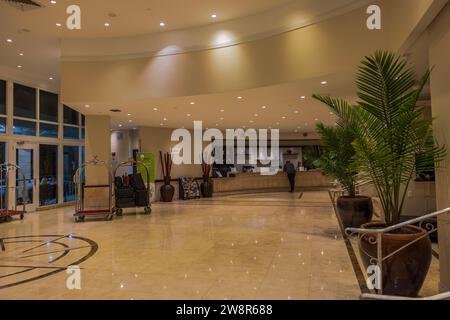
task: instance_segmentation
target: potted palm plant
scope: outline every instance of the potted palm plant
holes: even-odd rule
[[[371,223],[361,226],[366,229],[377,229],[395,225],[400,222],[409,185],[417,171],[426,171],[429,166],[436,166],[446,157],[446,148],[438,146],[434,143],[432,131],[432,120],[424,118],[422,109],[417,102],[430,75],[428,70],[418,81],[414,68],[409,65],[406,59],[389,52],[378,51],[363,60],[357,75],[358,101],[354,106],[341,99],[315,95],[314,97],[328,106],[338,115],[338,125],[352,128],[356,138],[353,144],[356,151],[356,160],[360,173],[375,187],[383,209],[384,221]],[[431,260],[431,244],[426,231],[418,227],[410,225],[382,235],[383,272],[382,277],[384,293],[390,295],[417,296],[424,282]],[[366,267],[377,257],[377,240],[370,232],[359,237],[360,252]]]
[[[348,127],[329,127],[321,123],[317,124],[317,130],[321,138],[322,145],[320,158],[316,163],[323,173],[336,179],[345,191],[346,195],[339,197],[336,204],[337,212],[344,228],[353,227],[359,227],[363,224],[370,222],[373,215],[373,208],[372,201],[370,197],[356,195],[358,169],[355,160],[356,152],[352,144],[355,139],[355,135],[352,129]]]

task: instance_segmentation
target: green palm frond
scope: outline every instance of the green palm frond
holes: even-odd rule
[[[433,139],[432,120],[423,118],[422,108],[417,105],[418,100],[430,76],[430,71],[426,72],[419,80],[417,85],[415,70],[408,64],[407,60],[389,52],[378,51],[371,56],[367,57],[362,61],[358,71],[356,83],[358,89],[357,96],[359,100],[354,106],[343,100],[316,95],[312,96],[327,105],[338,117],[338,125],[342,128],[346,127],[350,128],[355,136],[353,144],[356,153],[355,162],[361,174],[375,186],[383,207],[387,224],[391,225],[399,222],[409,184],[416,173],[422,171],[433,170],[445,159],[447,152],[446,148],[437,144]]]

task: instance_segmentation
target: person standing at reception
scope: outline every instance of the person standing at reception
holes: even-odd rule
[[[292,193],[295,191],[296,169],[294,165],[289,161],[287,161],[284,167],[284,173],[285,171],[287,175],[289,180],[290,186],[290,192]]]

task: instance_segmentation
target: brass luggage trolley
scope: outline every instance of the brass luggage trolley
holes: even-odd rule
[[[26,212],[26,203],[27,195],[26,182],[25,175],[21,167],[14,164],[6,163],[0,165],[0,219],[4,222],[11,221],[13,216],[19,215],[21,220],[23,219]],[[10,197],[9,195],[11,191],[15,192],[17,199],[12,206],[9,202]],[[18,182],[13,186],[10,185],[11,181],[11,174],[15,174]],[[18,209],[21,208],[22,210]]]
[[[147,178],[145,182],[145,186],[146,198],[143,204],[139,203],[137,193],[135,190],[135,200],[134,204],[128,203],[123,204],[120,200],[121,192],[119,187],[115,182],[114,184],[115,206],[114,210],[117,216],[123,216],[123,209],[128,208],[133,208],[144,207],[144,214],[148,214],[152,213],[150,200],[151,198],[150,173],[149,169],[142,161],[134,160],[130,159],[130,160],[120,163],[115,169],[113,174],[114,180],[121,178],[116,176],[118,171],[121,167],[130,166],[134,167],[139,165],[145,168]]]
[[[78,168],[73,179],[75,186],[76,198],[74,218],[76,222],[85,222],[85,217],[100,216],[104,216],[107,221],[113,220],[114,211],[113,208],[113,198],[112,175],[110,166],[105,162],[100,160],[96,157],[91,161],[87,162]],[[96,188],[109,188],[108,201],[108,207],[101,209],[85,209],[85,189],[94,189]],[[85,185],[86,169],[89,167],[98,170],[102,168],[108,172],[108,185]]]

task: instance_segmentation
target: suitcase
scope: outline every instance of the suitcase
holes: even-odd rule
[[[131,186],[136,190],[145,190],[146,188],[146,186],[140,173],[136,173],[138,174],[133,174],[131,178]]]
[[[136,190],[135,193],[135,203],[137,207],[145,207],[149,206],[149,197],[148,192],[145,188],[144,190]]]
[[[129,187],[124,187],[120,188],[117,188],[116,191],[115,197],[116,199],[125,198],[130,198],[134,199],[135,197],[135,192],[133,188]]]

